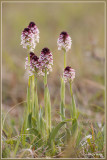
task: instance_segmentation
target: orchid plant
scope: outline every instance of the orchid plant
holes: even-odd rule
[[[27,107],[25,115],[25,118],[22,131],[24,133],[30,133],[30,141],[33,141],[33,147],[37,147],[36,146],[40,147],[43,143],[47,146],[48,150],[51,148],[52,152],[46,152],[46,155],[54,155],[57,151],[57,144],[58,142],[61,146],[62,145],[60,139],[56,144],[56,137],[61,136],[61,134],[59,134],[59,130],[61,130],[62,126],[66,126],[66,131],[65,129],[64,134],[69,131],[69,133],[72,137],[72,130],[77,131],[77,111],[74,99],[72,88],[72,83],[75,77],[75,70],[68,66],[66,66],[66,59],[67,53],[71,48],[72,41],[70,36],[69,36],[67,32],[63,31],[60,35],[57,41],[58,49],[58,50],[62,50],[64,53],[64,70],[63,74],[61,78],[61,92],[60,115],[61,121],[56,126],[52,126],[51,111],[51,101],[47,80],[48,76],[50,72],[52,72],[53,59],[53,55],[51,51],[46,47],[42,49],[39,57],[34,53],[37,43],[39,43],[39,30],[35,23],[31,21],[27,28],[24,29],[21,35],[21,43],[22,47],[26,49],[28,53],[25,63],[25,68],[28,75],[27,99]],[[71,101],[70,110],[71,114],[71,118],[69,119],[66,118],[65,111],[66,107],[65,102],[65,83],[69,83],[70,87]],[[43,76],[44,80],[44,107],[40,105],[39,106],[37,87],[38,87],[37,82],[39,76]],[[68,124],[69,122],[72,127],[68,128],[65,124]],[[34,134],[34,135],[38,138],[34,141],[32,135]],[[25,144],[25,142],[24,141],[27,138],[22,138],[23,140],[23,144]],[[63,139],[63,143],[66,143],[66,140]],[[74,125],[76,126],[74,129]]]

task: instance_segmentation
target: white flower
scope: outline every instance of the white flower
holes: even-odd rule
[[[43,48],[45,49],[42,49],[39,60],[41,64],[42,68],[42,70],[45,74],[45,69],[47,69],[47,74],[50,74],[48,73],[52,71],[53,60],[53,56],[49,49],[47,48]]]
[[[34,35],[29,28],[25,28],[21,35],[21,46],[22,44],[23,48],[28,49],[31,51],[33,51],[34,50],[36,45],[35,46]]]
[[[64,71],[63,75],[64,81],[65,83],[71,81],[72,82],[75,77],[75,70],[68,66],[64,69]]]
[[[24,47],[22,48],[29,49],[30,51],[34,51],[35,48],[37,43],[39,43],[39,31],[37,27],[34,22],[30,22],[29,26],[23,30],[22,34],[21,35],[21,45]]]
[[[35,43],[39,43],[39,37],[40,39],[39,34],[39,30],[35,23],[34,22],[30,22],[28,27],[32,32],[34,35],[34,39]]]
[[[57,41],[58,49],[58,50],[62,50],[62,49],[66,51],[66,52],[70,50],[71,48],[72,41],[70,36],[69,36],[67,32],[63,31],[63,33],[62,31]]]
[[[42,70],[41,64],[38,57],[32,52],[30,52],[30,64],[28,61],[28,57],[26,57],[25,66],[25,68],[28,72],[29,76],[31,76],[35,74],[37,76],[43,75]]]

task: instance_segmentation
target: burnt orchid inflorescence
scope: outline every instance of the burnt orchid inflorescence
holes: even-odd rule
[[[39,43],[39,31],[37,27],[34,22],[30,22],[29,26],[23,30],[22,34],[21,35],[21,45],[24,46],[22,47],[31,51],[34,51],[35,48],[37,43]]]
[[[40,57],[38,57],[33,53],[37,43],[39,43],[39,30],[34,22],[30,22],[27,28],[25,28],[21,35],[21,44],[23,47],[24,48],[30,50],[30,55],[29,54],[28,54],[27,58],[26,56],[25,69],[27,69],[29,77],[30,76],[31,76],[35,74],[37,75],[41,75],[45,76],[45,71],[46,71],[48,75],[52,70],[53,60],[53,56],[49,49],[47,48],[43,48],[41,52]],[[28,57],[30,56],[30,58]]]
[[[45,69],[48,75],[52,70],[53,60],[53,56],[49,49],[47,48],[43,48],[41,52],[40,57],[38,57],[32,52],[30,52],[30,64],[28,61],[28,56],[26,57],[25,66],[25,70],[26,68],[29,72],[29,76],[32,76],[33,74],[40,75],[38,76],[43,75],[44,77],[45,73]]]
[[[33,52],[30,52],[30,64],[28,61],[28,56],[26,57],[25,66],[25,70],[26,68],[29,74],[29,76],[35,75],[38,76],[43,75],[41,63],[39,60],[39,56],[38,58]]]
[[[58,49],[58,50],[62,50],[62,49],[67,52],[68,51],[72,48],[71,47],[72,42],[71,38],[68,34],[68,33],[64,31],[62,32],[61,32],[59,37],[57,41]]]
[[[34,22],[30,22],[28,26],[28,27],[34,35],[35,42],[38,43],[39,43],[39,37],[40,39],[39,34],[39,30],[35,23]]]
[[[75,70],[73,69],[69,66],[67,66],[64,70],[63,76],[64,80],[64,82],[72,82],[75,77]]]
[[[46,68],[47,74],[50,74],[48,73],[52,71],[53,60],[53,56],[49,49],[47,48],[43,48],[41,52],[39,60],[41,63],[43,73],[44,73]]]
[[[75,70],[68,66],[66,66],[66,58],[67,54],[66,54],[71,48],[72,42],[71,38],[66,31],[62,31],[64,32],[61,32],[57,41],[58,49],[58,50],[62,50],[64,54],[64,69],[63,76],[61,78],[61,96],[60,111],[61,115],[60,117],[62,121],[65,120],[66,115],[65,114],[65,83],[68,82],[69,82],[70,88],[71,97],[73,96],[72,89],[72,82],[75,77]],[[75,113],[76,109],[74,109],[75,111],[73,111],[75,114],[76,116],[76,111]],[[73,107],[75,108],[75,106]]]

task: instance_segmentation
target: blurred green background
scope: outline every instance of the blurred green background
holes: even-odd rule
[[[73,90],[75,95],[77,106],[80,112],[80,122],[84,118],[101,123],[100,122],[104,121],[104,106],[105,102],[104,97],[104,69],[105,65],[104,44],[104,3],[50,3],[42,2],[44,3],[10,3],[3,3],[2,8],[2,41],[3,45],[2,60],[3,67],[2,68],[2,108],[4,113],[8,111],[12,106],[25,100],[26,100],[27,81],[27,77],[25,73],[24,65],[27,54],[27,50],[23,49],[20,44],[21,40],[21,33],[25,27],[27,27],[30,21],[34,21],[38,27],[40,31],[40,42],[37,46],[35,50],[35,54],[39,55],[42,48],[47,47],[52,51],[54,60],[53,70],[48,77],[48,83],[50,91],[52,103],[52,114],[54,119],[54,117],[58,118],[57,111],[59,110],[60,98],[60,77],[63,72],[63,53],[57,50],[57,40],[61,31],[67,31],[72,39],[72,46],[71,50],[67,54],[67,65],[69,65],[76,70],[76,77],[73,83]],[[39,103],[43,105],[43,77],[39,77],[38,83]],[[23,114],[22,110],[24,105],[21,104],[11,112],[12,118],[19,117]],[[66,108],[70,101],[69,86],[67,84],[66,89]],[[66,109],[66,114],[70,115],[69,114]]]

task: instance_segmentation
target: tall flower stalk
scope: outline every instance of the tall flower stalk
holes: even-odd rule
[[[29,57],[26,57],[25,68],[27,70],[29,78],[28,81],[28,99],[27,97],[28,103],[27,102],[28,106],[28,115],[31,114],[32,114],[33,118],[34,116],[37,122],[38,120],[38,114],[39,108],[38,103],[37,88],[37,77],[42,74],[42,71],[41,66],[39,60],[39,59],[33,52],[29,52],[31,53],[27,56]],[[30,58],[30,63],[29,61]]]
[[[47,83],[47,76],[52,70],[53,60],[53,56],[49,49],[48,48],[44,48],[41,52],[40,57],[38,57],[34,54],[34,50],[35,48],[37,43],[39,43],[39,31],[37,27],[34,22],[30,22],[27,28],[24,29],[21,36],[21,44],[23,47],[24,48],[30,51],[30,52],[26,58],[25,67],[26,70],[28,74],[28,79],[27,98],[27,106],[28,128],[31,128],[32,126],[32,118],[34,118],[36,122],[37,126],[37,129],[43,133],[43,130],[41,130],[41,126],[39,125],[45,125],[46,132],[48,138],[50,131],[51,133],[51,104],[49,91]],[[39,107],[38,103],[37,86],[37,77],[41,75],[44,76],[44,95],[45,113],[45,124],[41,116],[42,116],[43,112],[42,111],[42,106]]]
[[[66,54],[69,50],[71,47],[72,42],[71,38],[68,34],[68,33],[64,31],[62,32],[61,33],[57,41],[58,49],[59,50],[63,50],[64,52],[64,69],[66,66]],[[60,116],[62,121],[65,119],[65,84],[63,79],[61,76],[61,94],[60,92],[61,96],[60,113],[62,115]]]
[[[24,29],[21,35],[21,44],[23,48],[27,49],[30,54],[28,52],[28,56],[26,57],[25,68],[27,70],[28,78],[27,96],[27,116],[25,117],[28,117],[28,122],[29,120],[29,116],[32,115],[37,119],[38,106],[37,88],[37,76],[39,72],[40,68],[39,62],[38,59],[39,59],[33,52],[35,48],[37,43],[39,43],[39,32],[38,28],[34,22],[30,22],[27,28]],[[28,126],[31,127],[31,124]],[[36,88],[36,92],[35,94],[35,90]],[[36,105],[36,109],[35,107]]]
[[[42,68],[42,70],[44,78],[44,99],[45,109],[45,113],[46,129],[47,137],[48,137],[51,130],[51,104],[49,91],[47,83],[47,75],[50,74],[48,73],[52,71],[53,60],[53,56],[49,49],[47,48],[43,48],[40,55],[40,60]]]
[[[76,118],[77,114],[75,102],[72,89],[72,83],[75,77],[75,70],[73,69],[69,66],[67,66],[64,70],[63,77],[64,83],[68,83],[67,82],[69,83],[71,98],[71,105],[70,110],[71,114],[71,118],[74,118],[72,119]]]

